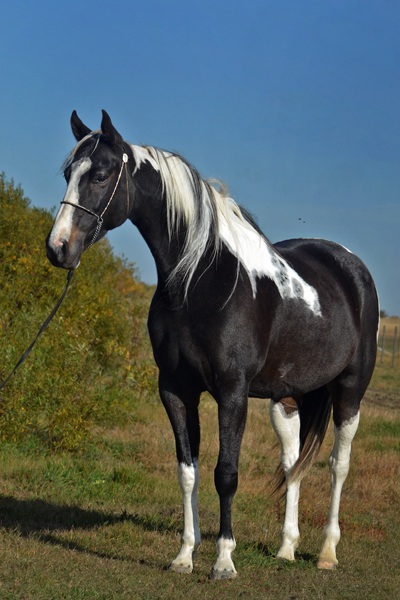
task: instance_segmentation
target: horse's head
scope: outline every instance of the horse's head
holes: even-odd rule
[[[51,231],[46,240],[47,256],[54,266],[70,269],[75,269],[79,264],[83,251],[111,230],[120,225],[128,218],[130,210],[128,172],[126,162],[133,163],[132,149],[122,138],[112,124],[109,115],[104,111],[100,130],[92,131],[85,126],[74,111],[71,117],[71,125],[73,133],[78,143],[64,164],[64,174],[67,184],[67,188],[64,199],[58,212]]]

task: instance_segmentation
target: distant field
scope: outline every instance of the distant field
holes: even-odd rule
[[[182,520],[180,493],[177,480],[173,436],[163,408],[156,399],[139,404],[127,425],[102,432],[100,438],[81,455],[48,454],[30,445],[4,445],[1,450],[0,491],[0,598],[5,599],[109,600],[114,599],[225,599],[240,598],[285,600],[340,599],[388,600],[400,597],[399,513],[400,491],[400,409],[387,407],[377,379],[375,389],[364,403],[360,427],[353,444],[350,473],[342,495],[341,517],[342,539],[338,548],[339,568],[333,572],[319,571],[315,566],[328,509],[329,489],[328,458],[333,439],[331,426],[320,454],[302,486],[300,516],[301,540],[295,564],[285,564],[275,559],[283,513],[284,504],[268,497],[278,454],[268,415],[268,401],[252,400],[241,455],[239,488],[234,504],[233,518],[237,547],[235,561],[239,574],[238,580],[219,582],[210,580],[210,571],[214,561],[219,509],[213,482],[213,473],[218,450],[216,402],[206,396],[201,402],[202,446],[200,462],[200,516],[203,539],[192,575],[184,576],[165,570],[179,549]]]
[[[384,326],[385,328],[385,335],[384,354],[383,361],[391,364],[392,360],[393,352],[393,348],[395,333],[395,329],[397,328],[396,358],[396,364],[400,366],[400,317],[381,318],[378,342],[378,346],[382,347],[383,331]],[[381,355],[379,354],[378,358],[381,359]]]

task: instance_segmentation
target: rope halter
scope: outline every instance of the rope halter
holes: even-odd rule
[[[67,204],[80,209],[95,217],[97,220],[97,226],[92,239],[88,247],[87,248],[91,247],[95,242],[100,232],[103,222],[103,217],[105,213],[109,207],[112,200],[119,184],[124,166],[125,166],[127,182],[127,199],[128,215],[129,213],[129,200],[128,181],[128,177],[126,167],[129,158],[127,154],[123,153],[121,166],[117,180],[112,193],[104,209],[100,215],[98,215],[94,212],[87,208],[78,204],[63,200],[59,203],[63,204]]]

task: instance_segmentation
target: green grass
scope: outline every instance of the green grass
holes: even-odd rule
[[[400,597],[398,540],[400,535],[398,512],[400,496],[400,453],[397,446],[400,434],[400,411],[365,403],[359,431],[353,445],[351,469],[342,497],[341,517],[342,539],[338,548],[339,568],[333,572],[320,571],[315,567],[328,508],[329,486],[327,462],[332,442],[332,428],[317,460],[302,486],[299,518],[302,537],[294,565],[275,560],[284,506],[275,499],[268,498],[278,454],[268,418],[268,401],[251,401],[248,422],[242,447],[239,489],[234,502],[234,530],[237,543],[235,562],[239,575],[237,580],[217,582],[209,578],[216,555],[215,543],[218,530],[218,501],[213,482],[213,471],[218,450],[215,402],[205,396],[201,405],[203,439],[200,466],[200,516],[202,539],[193,575],[185,576],[167,572],[167,566],[179,551],[182,520],[180,493],[176,473],[173,436],[163,408],[156,402],[138,405],[135,421],[128,427],[106,430],[80,455],[44,453],[41,446],[33,443],[3,445],[0,454],[2,467],[0,473],[0,599],[94,599],[191,598],[195,599],[232,598],[272,598],[276,600],[363,598],[374,600]]]
[[[378,404],[389,405],[395,408],[400,408],[400,360],[397,361],[394,367],[392,367],[392,362],[386,356],[383,365],[380,361],[380,353],[378,352],[376,365],[366,397],[371,401],[375,400]]]

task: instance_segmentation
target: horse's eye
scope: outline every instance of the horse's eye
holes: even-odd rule
[[[98,175],[95,180],[94,183],[101,185],[104,185],[108,180],[108,176],[106,175]]]

